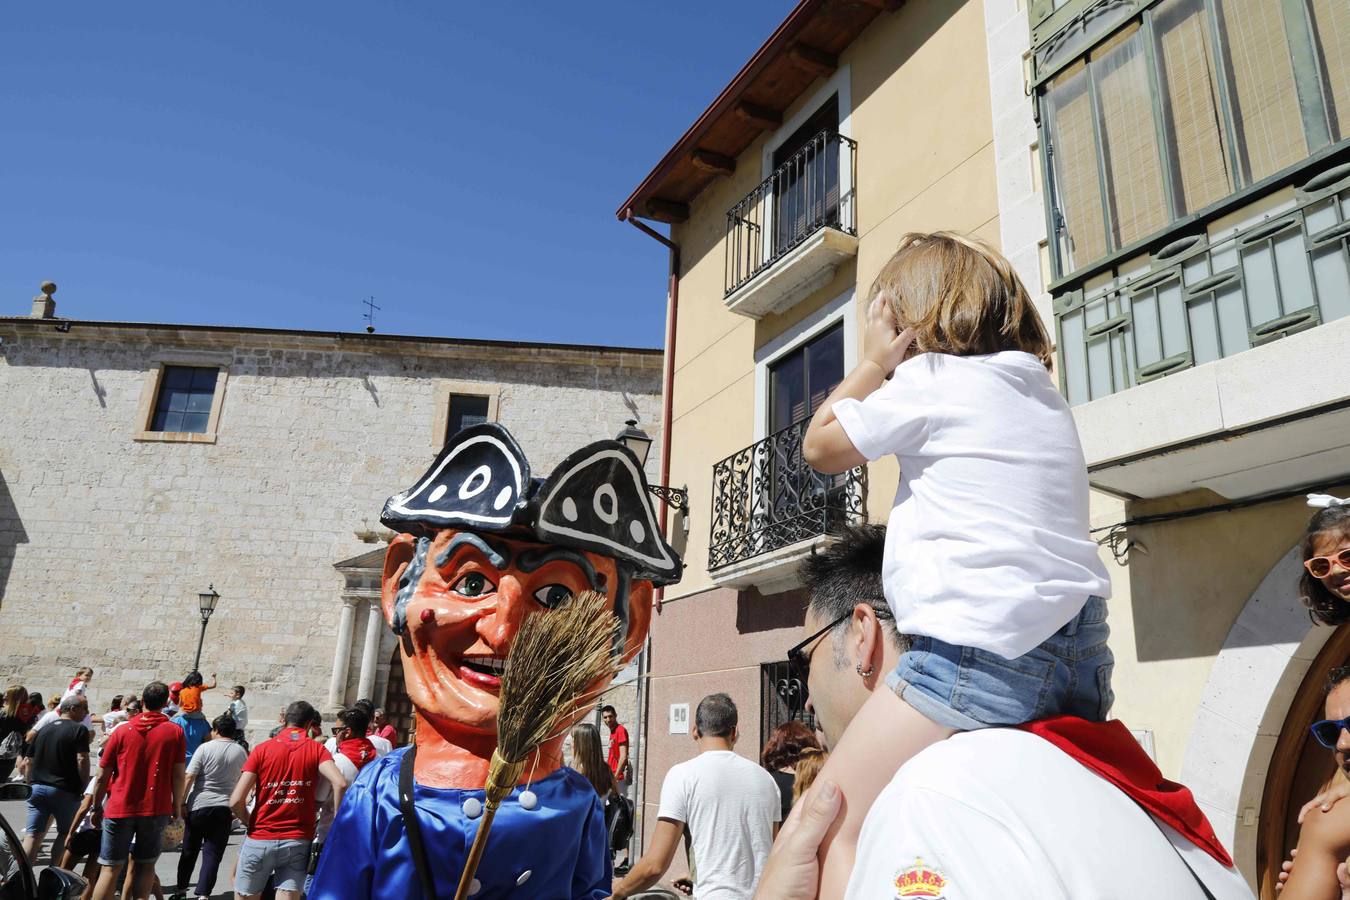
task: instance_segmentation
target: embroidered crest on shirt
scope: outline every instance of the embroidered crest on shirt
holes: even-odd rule
[[[915,865],[897,872],[894,883],[897,892],[896,897],[906,900],[913,898],[923,898],[923,900],[941,900],[949,881],[938,869],[924,864],[921,858],[915,858]]]

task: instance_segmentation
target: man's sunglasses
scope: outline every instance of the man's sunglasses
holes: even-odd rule
[[[1340,720],[1324,720],[1313,723],[1310,728],[1312,736],[1323,746],[1329,749],[1335,749],[1342,729],[1350,728],[1350,719],[1342,719]]]
[[[1350,548],[1346,548],[1331,556],[1315,557],[1305,561],[1304,566],[1312,576],[1319,579],[1328,576],[1332,571],[1333,563],[1338,564],[1342,569],[1350,570]]]
[[[853,608],[840,616],[790,649],[787,654],[789,665],[803,685],[808,678],[812,656],[817,648],[811,645],[820,638],[852,617]],[[872,605],[879,620],[894,620],[888,607]]]

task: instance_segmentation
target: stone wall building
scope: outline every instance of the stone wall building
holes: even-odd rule
[[[49,290],[28,317],[0,318],[0,685],[18,680],[43,694],[64,689],[77,665],[93,666],[92,701],[100,712],[114,694],[135,692],[151,679],[180,680],[191,668],[199,634],[198,592],[212,585],[221,597],[205,633],[201,670],[218,674],[222,690],[205,695],[208,716],[224,709],[226,685],[247,685],[253,735],[267,730],[284,704],[300,697],[329,712],[364,695],[406,711],[394,640],[378,611],[378,576],[387,534],[377,523],[383,502],[423,472],[451,429],[490,417],[511,428],[538,472],[547,472],[575,447],[616,433],[632,418],[657,439],[661,367],[660,350],[235,328],[89,322],[55,318]]]

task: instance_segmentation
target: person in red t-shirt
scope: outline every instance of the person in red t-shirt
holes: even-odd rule
[[[607,761],[616,781],[615,789],[621,796],[626,796],[628,784],[631,782],[629,764],[629,737],[625,727],[618,723],[615,708],[611,705],[606,705],[601,708],[602,721],[610,733],[610,740]]]
[[[306,701],[295,701],[285,711],[285,726],[275,737],[258,745],[249,755],[230,801],[235,816],[247,825],[247,836],[239,851],[234,890],[237,900],[256,900],[274,874],[278,900],[299,900],[304,883],[317,822],[316,790],[320,774],[332,787],[334,808],[338,807],[348,783],[321,742],[309,739],[308,730],[318,719],[317,711]],[[251,815],[247,809],[246,800],[257,787]]]
[[[94,824],[102,823],[102,841],[98,861],[101,867],[92,900],[110,900],[121,881],[120,876],[134,842],[132,895],[138,900],[148,897],[155,878],[155,863],[160,853],[162,831],[182,806],[185,780],[186,745],[183,731],[162,713],[170,691],[163,682],[150,682],[142,692],[143,711],[109,736],[100,756],[101,778],[92,804]]]

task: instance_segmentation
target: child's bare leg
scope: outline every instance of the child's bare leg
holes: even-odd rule
[[[827,779],[838,785],[843,798],[843,813],[823,841],[819,856],[822,866],[819,897],[823,900],[833,900],[843,897],[854,864],[857,842],[863,822],[873,802],[903,764],[923,749],[954,734],[957,730],[936,724],[911,707],[891,690],[883,686],[873,691],[847,728],[837,747],[833,748],[817,780]]]

